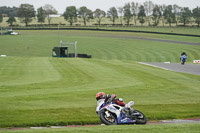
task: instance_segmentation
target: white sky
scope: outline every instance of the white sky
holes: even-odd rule
[[[12,7],[14,6],[19,7],[21,3],[22,4],[28,3],[29,4],[34,5],[35,10],[40,7],[46,5],[44,4],[49,4],[53,6],[59,13],[63,13],[68,6],[76,6],[76,8],[80,8],[81,6],[85,6],[93,11],[98,8],[107,12],[110,7],[121,7],[125,5],[125,3],[132,2],[137,2],[141,4],[146,1],[149,1],[147,0],[0,0],[0,6],[7,6]],[[182,7],[188,7],[191,9],[198,7],[196,6],[200,7],[200,0],[151,0],[154,4],[158,4],[163,5],[161,4],[171,5],[176,4]]]

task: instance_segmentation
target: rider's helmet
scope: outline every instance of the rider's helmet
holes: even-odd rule
[[[181,56],[186,55],[186,53],[184,52],[182,52]]]
[[[98,101],[100,99],[105,99],[105,93],[103,92],[98,92],[96,95],[96,100]]]

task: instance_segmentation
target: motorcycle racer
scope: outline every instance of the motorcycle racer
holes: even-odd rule
[[[125,103],[120,105],[121,104],[117,104],[117,102],[118,100],[122,102],[123,100],[119,98],[118,97],[117,99],[115,94],[109,95],[108,93],[106,96],[104,92],[98,92],[96,95],[97,104],[96,111],[100,119],[103,123],[107,125],[126,124],[146,124],[147,120],[144,114],[138,110],[134,110],[132,107],[134,104],[133,100],[126,104]]]
[[[125,103],[124,103],[122,98],[116,98],[116,95],[114,94],[110,95],[110,94],[105,95],[105,93],[103,92],[98,92],[96,95],[96,100],[98,101],[103,99],[105,102],[112,102],[117,104],[121,106],[125,106]]]
[[[181,52],[180,60],[182,65],[184,65],[186,61],[187,57],[187,55],[184,51],[182,54]]]
[[[98,92],[96,95],[97,104],[96,111],[97,114],[100,107],[101,104],[102,106],[102,103],[114,103],[125,108],[124,109],[122,112],[125,114],[128,114],[129,110],[133,111],[131,110],[133,110],[132,107],[134,103],[133,101],[132,101],[127,104],[125,104],[122,98],[116,98],[116,95],[114,94],[110,95],[110,94],[105,95],[105,93],[103,92]]]

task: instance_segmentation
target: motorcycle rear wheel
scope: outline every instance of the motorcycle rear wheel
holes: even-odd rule
[[[104,124],[109,125],[116,125],[117,124],[117,120],[113,114],[109,112],[108,112],[110,116],[108,117],[107,117],[105,112],[107,111],[105,110],[103,110],[99,112],[99,115],[100,119]]]

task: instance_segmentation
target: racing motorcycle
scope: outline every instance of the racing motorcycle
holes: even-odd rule
[[[184,65],[186,61],[187,57],[186,55],[182,55],[181,58],[181,64]]]
[[[129,114],[128,116],[125,112],[124,114],[125,107],[123,107],[111,102],[109,103],[105,103],[104,101],[100,101],[99,104],[98,106],[97,104],[97,112],[101,121],[105,124],[108,125],[125,124],[146,124],[147,122],[147,120],[144,114],[138,110],[133,110],[128,112]]]

